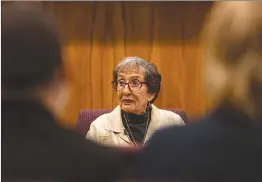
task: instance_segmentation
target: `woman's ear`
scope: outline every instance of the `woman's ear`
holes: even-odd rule
[[[156,94],[154,93],[149,93],[148,102],[150,102],[154,99]]]

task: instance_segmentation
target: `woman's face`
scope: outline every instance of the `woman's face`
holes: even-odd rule
[[[131,113],[140,114],[145,113],[148,102],[152,100],[153,99],[155,94],[150,94],[148,91],[147,85],[146,84],[142,84],[141,88],[138,90],[131,90],[127,83],[122,90],[117,90],[118,99],[121,109],[125,111]],[[128,69],[130,68],[124,69],[120,69],[118,73],[117,81],[120,82],[130,83],[133,82],[145,82],[145,70],[143,67],[139,66],[135,66],[135,67]]]

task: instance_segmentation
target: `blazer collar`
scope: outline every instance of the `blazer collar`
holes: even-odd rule
[[[151,137],[155,131],[159,128],[160,128],[161,120],[161,114],[160,109],[159,109],[154,105],[152,103],[151,119],[150,126],[149,124],[148,130],[146,134],[146,137],[144,143],[146,143]]]
[[[120,134],[124,140],[130,142],[130,141],[126,135],[124,133],[124,127],[122,121],[121,115],[121,111],[120,106],[117,106],[108,116],[108,122],[105,129],[108,130],[119,133],[122,133]],[[151,120],[146,136],[145,141],[146,143],[152,135],[159,127],[161,119],[160,109],[159,109],[154,105],[152,103]]]
[[[110,113],[109,114],[107,120],[108,118],[108,122],[106,126],[105,127],[106,130],[110,130],[111,131],[120,133],[121,132],[125,129],[124,128],[122,121],[121,115],[121,111],[120,106],[118,106]]]

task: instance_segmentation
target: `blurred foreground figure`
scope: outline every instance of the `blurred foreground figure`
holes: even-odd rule
[[[207,117],[195,124],[167,129],[161,131],[155,134],[149,144],[144,150],[138,161],[136,177],[151,179],[182,179],[180,180],[192,179],[201,181],[205,180],[244,181],[262,181],[262,81],[262,2],[220,2],[215,4],[203,33],[205,37],[206,55],[205,59],[206,63],[206,76],[207,90],[212,98],[218,105]]]
[[[61,50],[56,29],[52,22],[52,18],[37,9],[19,4],[4,5],[2,8],[2,35],[1,39],[2,43],[2,86],[1,90],[2,102],[2,174],[2,179],[25,179],[29,180],[44,179],[74,181],[110,181],[121,175],[120,169],[124,168],[123,166],[125,155],[114,148],[108,148],[100,146],[83,138],[79,137],[67,130],[61,128],[56,124],[55,119],[65,104],[66,98],[66,84],[63,71],[63,67],[61,55]]]

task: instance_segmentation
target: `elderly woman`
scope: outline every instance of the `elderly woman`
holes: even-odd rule
[[[173,112],[159,109],[155,105],[151,104],[157,99],[161,84],[161,76],[154,64],[146,61],[138,57],[128,57],[119,63],[113,71],[113,79],[112,84],[117,93],[119,105],[111,113],[105,114],[97,118],[91,125],[86,137],[94,140],[102,144],[121,146],[128,146],[132,145],[136,147],[145,144],[150,138],[153,133],[161,128],[173,125],[180,125],[184,123],[180,116]]]

